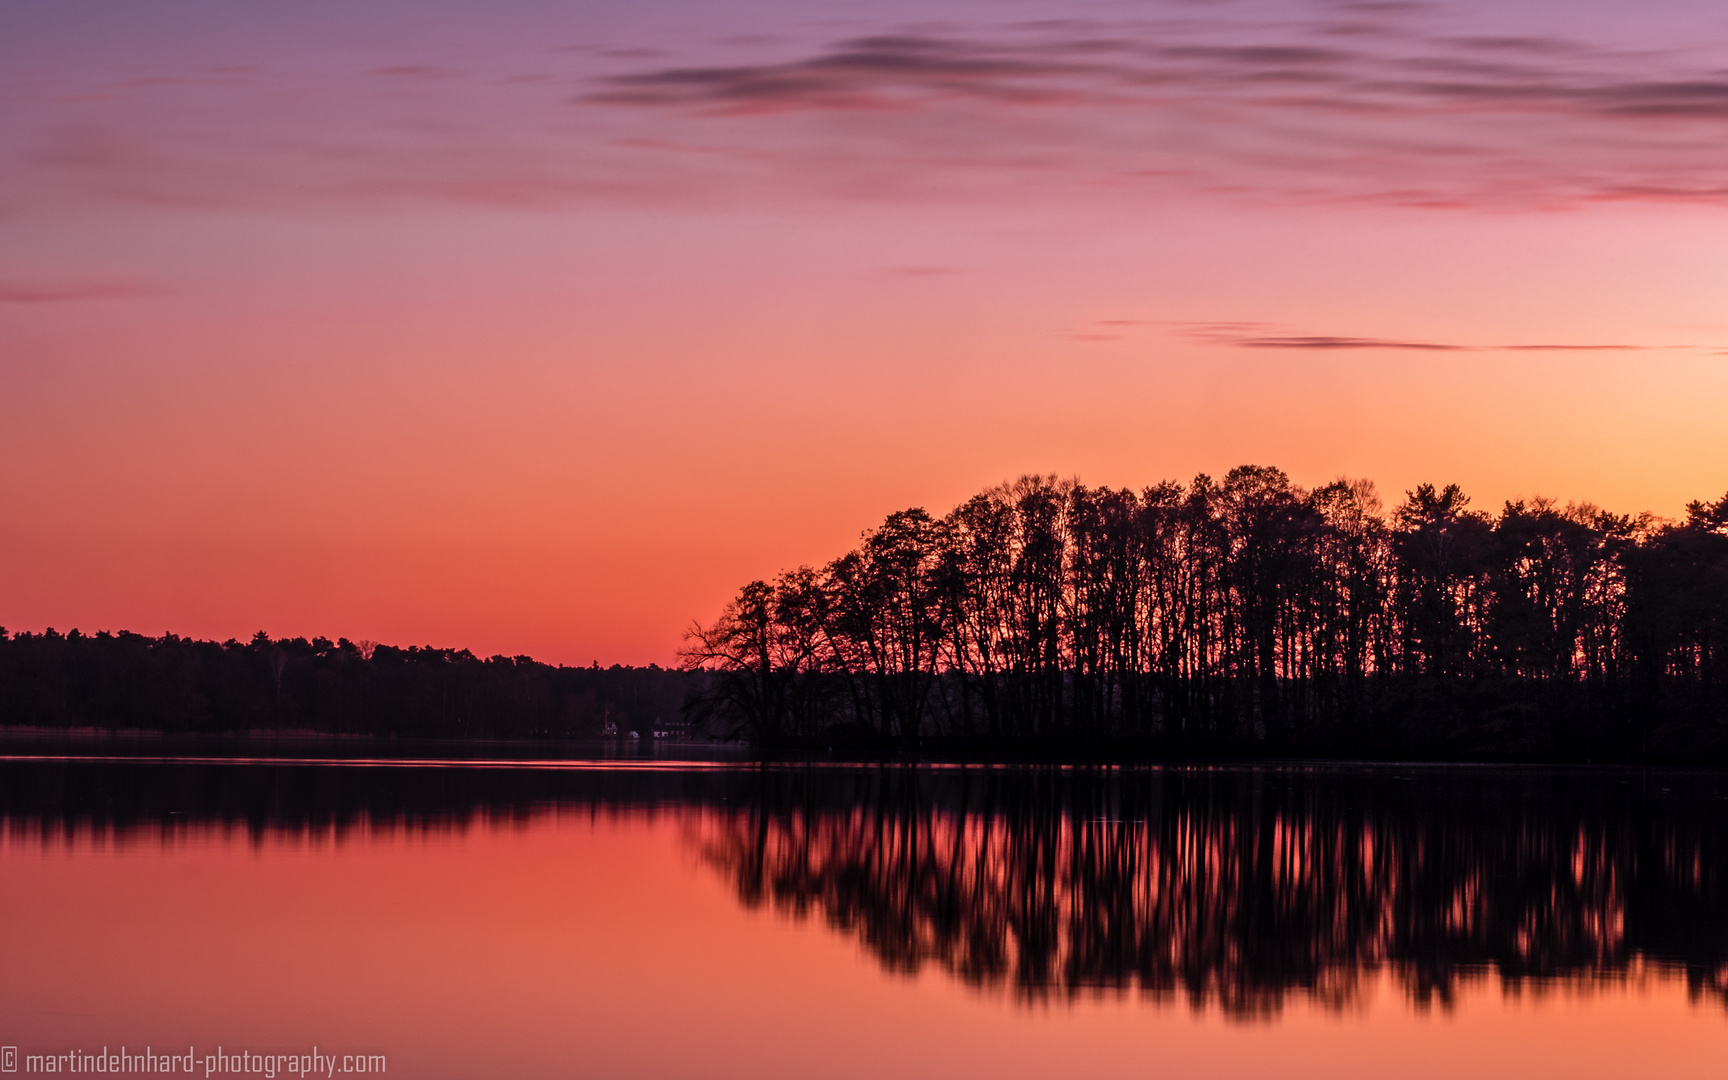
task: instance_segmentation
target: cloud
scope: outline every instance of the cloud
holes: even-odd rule
[[[1016,23],[946,22],[939,29],[868,25],[830,41],[742,33],[724,41],[660,39],[462,59],[456,66],[398,54],[363,55],[340,71],[326,58],[254,68],[138,68],[125,76],[0,81],[0,173],[8,177],[3,214],[77,200],[222,207],[433,202],[542,207],[661,201],[780,202],[790,197],[853,201],[1157,200],[1169,196],[1276,204],[1388,205],[1442,211],[1564,208],[1599,203],[1728,203],[1728,77],[1721,42],[1679,35],[1633,48],[1607,37],[1462,32],[1444,7],[1408,4],[1197,4],[1172,1],[1124,22],[1058,18]]]
[[[131,299],[159,295],[161,290],[140,284],[128,282],[73,282],[49,284],[43,283],[0,282],[0,303],[25,304],[55,303]]]
[[[1245,337],[1228,342],[1239,347],[1265,349],[1317,350],[1321,351],[1366,349],[1410,351],[1461,351],[1468,347],[1442,343],[1405,341],[1328,335]]]
[[[799,111],[910,110],[965,99],[1005,105],[1113,105],[1164,112],[1229,104],[1268,111],[1386,113],[1404,117],[1467,106],[1513,113],[1558,114],[1587,119],[1663,117],[1717,119],[1728,117],[1728,73],[1712,68],[1676,74],[1673,58],[1592,50],[1562,38],[1404,38],[1395,49],[1345,49],[1296,41],[1236,43],[1173,40],[1168,28],[1122,26],[1046,37],[888,34],[848,39],[800,58],[749,65],[667,67],[610,76],[582,100],[600,104],[699,109],[726,116]],[[1223,97],[1202,103],[1187,96],[1202,92]]]
[[[1010,50],[986,43],[908,35],[882,35],[849,40],[815,56],[782,63],[719,67],[679,67],[615,76],[586,100],[605,104],[706,107],[723,113],[745,114],[799,110],[892,110],[916,107],[928,99],[971,97],[990,102],[1023,104],[1081,100],[1079,84],[1108,70],[1070,55],[1077,50]]]
[[[1298,334],[1279,331],[1270,324],[1253,322],[1179,322],[1166,324],[1180,336],[1214,345],[1263,350],[1326,351],[1499,352],[1606,352],[1643,351],[1654,348],[1690,349],[1698,346],[1660,346],[1596,343],[1550,343],[1482,344],[1327,334]]]
[[[1606,351],[1641,351],[1653,348],[1688,349],[1697,347],[1688,345],[1676,346],[1652,346],[1617,344],[1517,344],[1487,347],[1507,351],[1597,352]]]
[[[949,276],[965,272],[962,267],[943,265],[908,265],[889,268],[887,272],[891,277],[926,278]]]
[[[447,79],[459,77],[459,73],[452,70],[432,65],[416,64],[397,64],[383,66],[372,69],[372,74],[389,78],[416,79]]]
[[[1280,199],[1341,200],[1445,208],[1640,200],[1722,202],[1728,189],[1728,164],[1716,150],[1728,136],[1728,70],[1683,48],[1634,51],[1558,37],[1445,35],[1410,25],[1419,8],[1375,6],[1366,13],[1404,17],[1399,26],[1379,25],[1383,40],[1340,45],[1321,19],[1305,25],[1206,22],[1105,25],[1062,22],[1016,33],[885,34],[847,39],[801,57],[748,65],[662,67],[610,76],[582,102],[736,124],[751,118],[825,116],[825,146],[845,136],[891,144],[882,121],[845,118],[867,113],[896,117],[904,151],[947,137],[949,163],[1004,165],[1010,144],[1028,161],[1041,153],[1075,172]],[[764,136],[770,129],[732,127],[737,136]]]

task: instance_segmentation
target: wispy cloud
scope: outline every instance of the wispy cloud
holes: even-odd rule
[[[132,299],[160,294],[162,290],[138,283],[117,281],[97,281],[46,283],[12,282],[0,281],[0,303],[15,304],[37,304]]]
[[[876,26],[823,43],[744,33],[737,41],[629,41],[453,65],[399,54],[363,57],[341,72],[322,61],[302,68],[210,67],[134,72],[115,80],[0,80],[0,171],[9,177],[0,214],[45,201],[84,199],[207,205],[435,200],[537,207],[651,200],[850,199],[1154,199],[1173,193],[1211,199],[1489,210],[1566,207],[1598,202],[1728,203],[1728,42],[1682,37],[1633,47],[1607,37],[1461,32],[1437,5],[1207,3],[1170,1],[1129,22],[1057,18],[1010,24],[948,21],[938,29]]]
[[[1335,351],[1340,350],[1361,350],[1365,349],[1407,351],[1463,351],[1468,347],[1443,343],[1406,341],[1327,335],[1300,335],[1292,336],[1245,337],[1227,343],[1240,347],[1262,349]]]
[[[1728,138],[1728,70],[1683,50],[1632,50],[1556,37],[1427,34],[1411,9],[1356,10],[1355,41],[1321,18],[1307,24],[1174,20],[1127,25],[1068,23],[974,34],[886,34],[848,39],[801,57],[748,65],[661,67],[609,77],[582,101],[727,122],[804,114],[831,118],[824,130],[892,145],[884,136],[897,123],[907,152],[930,145],[938,119],[948,119],[949,161],[983,165],[1035,157],[1119,181],[1172,182],[1198,189],[1282,198],[1362,200],[1434,207],[1553,205],[1590,201],[1723,201],[1728,190],[1728,165],[1715,150]],[[886,120],[846,120],[856,114],[881,114]]]
[[[890,276],[909,278],[928,278],[952,276],[964,272],[963,268],[957,266],[932,264],[930,265],[909,265],[890,267],[887,272]]]
[[[1004,104],[1049,104],[1084,101],[1087,96],[1085,83],[1108,70],[1085,57],[1060,48],[1010,49],[978,42],[904,35],[883,35],[849,40],[817,55],[787,62],[744,66],[680,67],[614,76],[586,100],[607,104],[708,107],[723,113],[744,114],[805,110],[894,110],[919,107],[933,99],[967,97]]]
[[[433,65],[417,64],[396,64],[373,68],[372,74],[388,78],[409,79],[447,79],[459,77],[459,72]]]
[[[1165,324],[1179,336],[1215,345],[1249,349],[1302,351],[1513,352],[1617,352],[1644,351],[1657,348],[1692,349],[1700,346],[1682,345],[1657,346],[1615,343],[1471,343],[1329,334],[1289,333],[1266,323],[1250,322],[1180,322]]]

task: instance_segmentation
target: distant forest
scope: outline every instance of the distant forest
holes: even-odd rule
[[[1344,480],[1306,491],[1276,468],[1244,466],[1216,481],[1207,476],[1132,492],[1032,476],[982,493],[938,519],[918,508],[893,514],[834,562],[747,584],[714,623],[692,630],[682,654],[684,667],[716,676],[692,706],[717,730],[792,746],[852,739],[906,746],[1141,747],[1150,752],[1499,759],[1728,761],[1728,499],[1693,503],[1679,522],[1542,500],[1508,502],[1497,515],[1474,511],[1458,486],[1419,486],[1387,515],[1370,482]]]
[[[273,640],[261,632],[248,641],[198,641],[169,634],[155,638],[129,633],[8,633],[0,628],[0,726],[150,731],[174,734],[299,731],[325,734],[440,739],[561,739],[599,736],[610,722],[621,736],[683,726],[682,705],[706,676],[649,667],[555,667],[522,657],[479,658],[464,650],[294,638]]]

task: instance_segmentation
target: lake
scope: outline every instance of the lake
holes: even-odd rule
[[[1720,1077],[1728,1073],[1728,776],[1709,772],[1381,766],[1087,768],[640,761],[458,763],[68,759],[16,755],[0,760],[0,1041],[41,1070],[53,1054],[174,1055],[197,1075],[236,1068],[296,1075],[278,1055],[319,1055],[405,1077],[1401,1077]]]

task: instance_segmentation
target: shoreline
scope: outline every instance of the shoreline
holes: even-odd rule
[[[1728,771],[1728,763],[1705,760],[1588,760],[1501,756],[1465,757],[1272,752],[1185,751],[1139,743],[1074,745],[958,743],[934,739],[912,748],[872,741],[837,741],[822,744],[760,743],[698,739],[444,739],[294,731],[171,733],[125,729],[13,727],[0,727],[0,761],[306,764],[405,766],[560,767],[579,765],[893,766],[947,768],[992,767],[1230,769],[1532,769],[1578,771]]]

